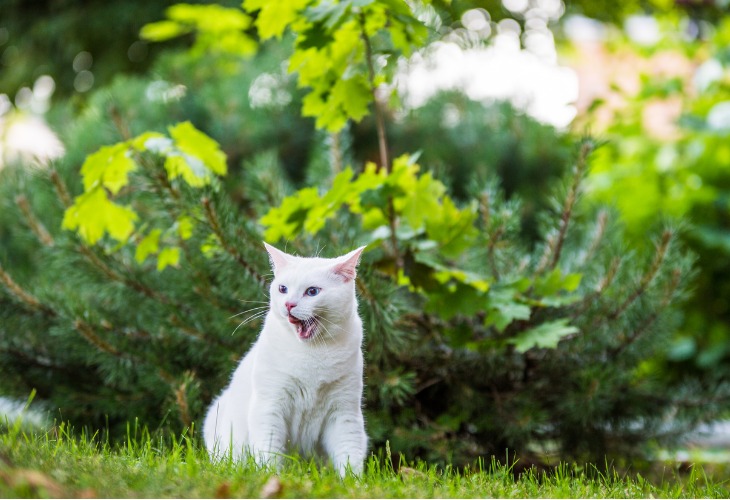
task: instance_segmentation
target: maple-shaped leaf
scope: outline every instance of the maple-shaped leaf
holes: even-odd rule
[[[82,166],[81,171],[85,192],[93,189],[97,184],[106,188],[113,194],[117,194],[122,188],[128,184],[128,174],[136,169],[137,165],[130,157],[128,144],[123,142],[110,146],[104,146],[87,157]]]
[[[513,344],[518,352],[523,353],[533,348],[547,348],[552,349],[556,348],[559,342],[565,337],[579,332],[578,328],[568,324],[569,319],[562,319],[548,322],[522,332],[515,337],[507,340],[508,343]]]
[[[159,242],[162,231],[159,229],[154,229],[147,234],[139,243],[135,252],[135,259],[138,263],[142,263],[150,255],[156,254],[159,250]]]
[[[67,209],[63,217],[62,228],[76,231],[89,244],[95,244],[107,233],[117,241],[125,243],[134,230],[134,224],[137,219],[137,215],[131,208],[118,205],[109,200],[103,188],[98,187],[75,198],[74,204]]]
[[[161,250],[158,256],[157,268],[158,272],[163,270],[169,266],[177,267],[179,265],[180,255],[180,247],[166,247]]]
[[[259,11],[256,21],[256,25],[260,37],[264,40],[273,37],[281,38],[287,27],[298,20],[299,13],[310,4],[310,0],[278,0],[274,2],[267,0],[245,0],[242,5],[245,10],[249,12]]]
[[[169,132],[177,148],[182,152],[198,159],[204,164],[206,168],[219,175],[226,175],[227,171],[226,156],[221,150],[219,145],[216,141],[197,129],[188,121],[169,127]]]

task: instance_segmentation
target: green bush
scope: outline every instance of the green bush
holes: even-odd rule
[[[331,255],[368,243],[358,287],[366,334],[368,431],[375,447],[389,440],[393,450],[433,461],[467,462],[477,456],[513,450],[523,456],[551,454],[597,458],[615,451],[640,451],[648,442],[680,433],[685,426],[714,415],[703,396],[723,397],[727,390],[660,378],[649,361],[668,343],[679,319],[674,305],[685,296],[693,259],[678,245],[675,228],[660,228],[648,249],[631,249],[614,214],[583,204],[583,185],[595,144],[585,139],[574,145],[523,117],[506,115],[509,124],[479,122],[480,104],[460,102],[471,128],[505,148],[497,152],[478,150],[473,169],[455,163],[455,149],[424,146],[421,159],[379,148],[379,163],[366,162],[355,132],[330,135],[303,128],[295,111],[308,102],[279,71],[273,59],[256,59],[216,71],[216,58],[171,57],[161,62],[155,79],[123,78],[91,99],[87,108],[66,127],[69,156],[45,172],[10,167],[2,171],[0,230],[12,238],[0,258],[0,390],[23,400],[32,389],[53,416],[123,437],[128,422],[136,419],[154,429],[163,426],[179,429],[196,422],[258,333],[269,265],[260,240],[283,240],[294,253]],[[272,109],[249,109],[246,91],[261,72],[260,63],[293,99]],[[552,196],[535,201],[536,189],[508,177],[514,173],[531,181],[544,157],[551,159],[540,185],[551,186]],[[347,72],[367,71],[367,39],[389,29],[379,22],[361,30],[363,46],[352,45],[360,58]],[[436,126],[415,127],[416,119],[393,132],[420,142],[439,133]],[[346,114],[361,113],[344,102],[322,125],[333,127]],[[290,131],[297,140],[305,154],[293,158],[281,140]],[[418,162],[436,165],[452,190]],[[372,8],[392,16],[390,2],[374,2]],[[388,116],[382,102],[374,104],[376,122]],[[345,25],[351,43],[355,24],[332,23],[334,32]],[[438,101],[419,113],[442,113]],[[305,180],[312,186],[296,191],[291,184]],[[401,20],[398,29],[408,30],[414,19]],[[314,89],[316,99],[330,99],[329,93]],[[159,100],[151,90],[171,93]]]

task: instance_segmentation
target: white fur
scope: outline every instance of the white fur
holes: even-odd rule
[[[327,456],[336,470],[343,476],[348,466],[358,475],[362,470],[367,444],[361,405],[363,388],[362,323],[357,311],[355,288],[355,269],[364,246],[337,259],[293,257],[266,244],[274,270],[274,279],[270,288],[270,306],[260,336],[234,372],[231,383],[213,402],[206,416],[203,431],[206,445],[212,457],[222,457],[230,453],[238,460],[250,453],[259,464],[278,463],[282,454],[292,450],[305,455],[317,454]],[[311,338],[301,339],[295,324],[290,323],[290,313],[293,321],[317,315],[320,326]],[[305,295],[310,286],[321,289],[316,297]],[[286,293],[280,293],[280,284],[286,286]],[[291,313],[286,310],[288,300]]]

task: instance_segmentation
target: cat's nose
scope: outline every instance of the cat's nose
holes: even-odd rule
[[[286,301],[285,306],[288,312],[292,311],[290,310],[297,306],[298,305],[296,304],[298,303]]]

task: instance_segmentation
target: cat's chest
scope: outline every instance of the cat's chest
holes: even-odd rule
[[[351,394],[357,394],[362,379],[362,355],[358,352],[330,352],[325,355],[319,355],[280,353],[275,356],[267,356],[267,362],[260,363],[256,378],[268,386],[267,391],[270,395],[277,394],[296,410],[315,412],[319,410],[327,411],[330,406],[336,405]]]

